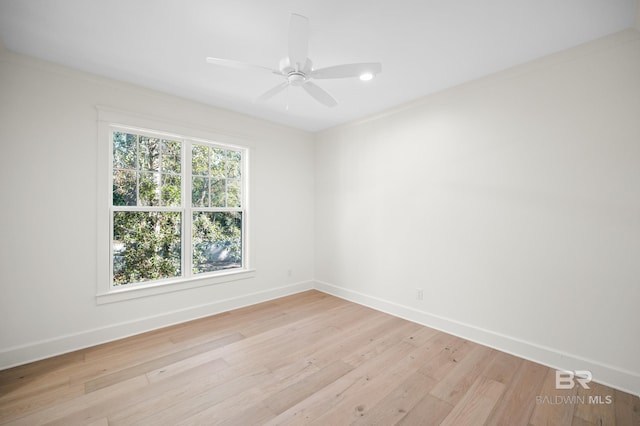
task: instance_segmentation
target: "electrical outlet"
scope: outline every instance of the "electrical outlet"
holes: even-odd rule
[[[292,269],[288,269],[287,272],[287,276],[290,277],[292,276]]]
[[[416,288],[416,299],[419,300],[423,300],[424,295],[423,291],[424,290],[420,288]]]

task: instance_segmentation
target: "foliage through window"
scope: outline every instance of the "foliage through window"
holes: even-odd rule
[[[244,267],[244,231],[245,205],[244,164],[247,153],[244,149],[172,136],[159,135],[152,132],[113,127],[111,133],[112,155],[112,186],[111,227],[112,285],[116,286],[160,280],[173,280]]]

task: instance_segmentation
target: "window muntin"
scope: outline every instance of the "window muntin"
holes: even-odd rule
[[[112,192],[111,221],[111,287],[176,281],[246,268],[245,230],[246,212],[244,170],[247,152],[244,148],[139,130],[111,126],[112,165],[111,170]]]

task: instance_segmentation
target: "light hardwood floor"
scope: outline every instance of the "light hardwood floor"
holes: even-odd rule
[[[0,372],[0,423],[16,425],[251,425],[255,424],[382,425],[640,425],[640,398],[592,382],[591,390],[556,391],[555,370],[315,291],[310,291],[62,355]]]

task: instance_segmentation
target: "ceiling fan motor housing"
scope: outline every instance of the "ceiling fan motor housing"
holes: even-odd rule
[[[287,78],[289,82],[292,86],[300,86],[304,84],[307,80],[307,76],[303,73],[302,72],[292,71],[287,76]]]
[[[286,77],[289,83],[294,86],[300,86],[304,84],[309,78],[309,74],[311,71],[312,65],[312,61],[307,58],[302,66],[299,64],[291,65],[289,57],[285,57],[280,60],[280,70],[282,74]]]

